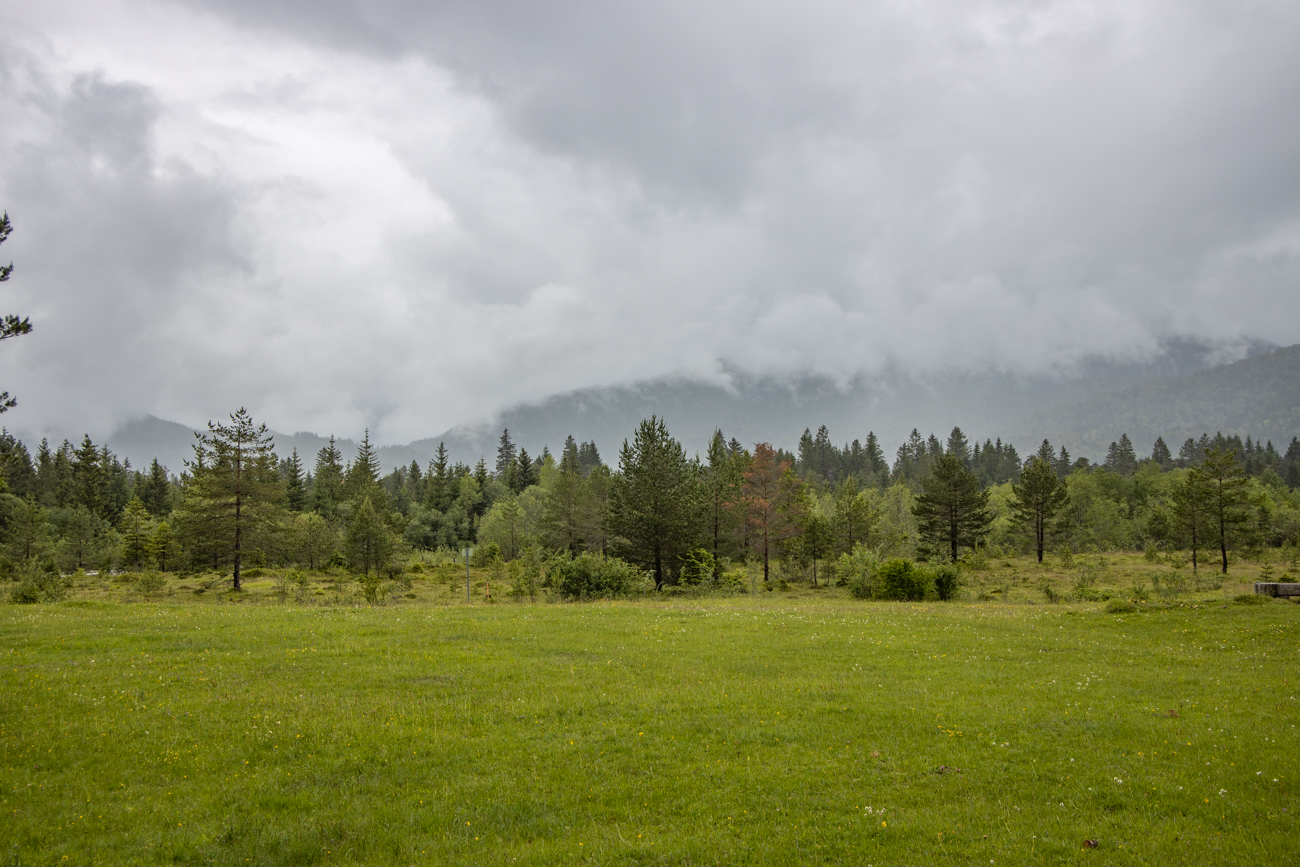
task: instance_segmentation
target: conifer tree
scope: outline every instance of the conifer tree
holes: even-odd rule
[[[393,556],[394,540],[382,517],[367,496],[363,498],[349,525],[345,543],[348,558],[353,570],[365,575],[381,570]]]
[[[581,463],[577,444],[572,434],[566,437],[559,466],[560,474],[571,473],[577,475],[581,475]]]
[[[586,516],[588,506],[586,486],[577,464],[575,443],[572,463],[562,461],[562,468],[547,492],[540,523],[540,527],[552,547],[577,554],[586,542],[584,530],[589,526]]]
[[[521,447],[518,453],[513,480],[515,493],[521,493],[529,487],[537,483],[538,479],[537,469],[525,449]]]
[[[866,498],[859,492],[855,480],[850,476],[841,483],[835,497],[835,509],[833,526],[840,550],[851,554],[855,546],[866,543],[879,517]]]
[[[824,514],[813,512],[805,517],[800,541],[803,552],[811,561],[813,568],[813,585],[818,586],[818,561],[827,557],[835,544],[835,535],[832,523]]]
[[[1174,488],[1172,496],[1174,517],[1189,543],[1192,556],[1193,574],[1198,571],[1198,551],[1209,540],[1213,518],[1210,506],[1210,493],[1207,479],[1199,467],[1194,466],[1189,469],[1179,484]]]
[[[590,441],[581,444],[579,447],[579,462],[584,475],[588,475],[596,468],[602,465],[602,461],[595,442]]]
[[[334,518],[337,506],[344,500],[344,471],[341,452],[337,446],[335,438],[332,434],[327,444],[318,451],[314,468],[312,497],[314,510],[328,518]]]
[[[495,474],[497,479],[509,487],[511,475],[514,471],[517,454],[515,446],[510,436],[508,429],[503,429],[499,442],[495,466]]]
[[[625,441],[620,453],[620,475],[615,478],[610,497],[608,522],[616,553],[624,559],[652,571],[657,589],[661,589],[668,577],[669,568],[694,545],[701,511],[701,498],[696,472],[680,444],[670,436],[663,421],[655,416],[641,422],[631,442]]]
[[[1071,459],[1069,453],[1064,445],[1062,445],[1055,466],[1058,478],[1062,480],[1068,476],[1072,470]]]
[[[1112,442],[1109,447],[1104,466],[1109,469],[1125,477],[1131,477],[1136,470],[1137,464],[1136,454],[1130,438],[1124,432],[1118,442]]]
[[[233,589],[240,590],[243,559],[249,551],[278,529],[279,505],[283,498],[283,490],[273,449],[273,441],[264,425],[256,426],[246,410],[242,408],[230,416],[230,425],[208,422],[208,434],[198,435],[194,446],[195,458],[190,464],[191,476],[186,495],[186,513],[191,531],[215,560],[232,563]]]
[[[869,432],[864,445],[864,456],[870,471],[878,476],[888,472],[888,467],[877,436],[874,432]]]
[[[707,454],[708,463],[703,472],[704,492],[706,500],[706,533],[709,538],[715,569],[720,569],[721,559],[733,550],[739,526],[738,514],[741,503],[741,487],[742,479],[736,458],[728,449],[720,429],[715,429]]]
[[[1228,559],[1227,550],[1231,540],[1235,542],[1247,534],[1251,525],[1251,511],[1248,498],[1248,481],[1234,451],[1225,451],[1214,448],[1207,451],[1205,458],[1199,470],[1204,479],[1211,524],[1212,538],[1220,549],[1222,573],[1226,574],[1228,570]]]
[[[147,473],[143,478],[138,487],[138,495],[147,511],[154,517],[161,517],[170,512],[170,501],[171,483],[166,470],[160,463],[157,458],[154,458]]]
[[[426,505],[441,512],[446,511],[454,497],[451,490],[451,483],[448,453],[444,442],[440,441],[434,459],[430,462],[425,499]]]
[[[1172,453],[1162,437],[1158,437],[1153,446],[1151,460],[1163,469],[1169,469],[1173,464]]]
[[[301,462],[296,447],[292,451],[290,458],[285,463],[283,472],[286,495],[286,504],[289,511],[294,512],[301,512],[306,503],[306,491]]]
[[[1058,513],[1064,509],[1069,501],[1065,484],[1059,480],[1050,462],[1036,455],[1025,466],[1021,474],[1020,483],[1011,485],[1015,499],[1012,507],[1017,521],[1028,527],[1033,534],[1038,563],[1042,563],[1047,536]],[[1050,456],[1050,447],[1045,440],[1044,444]]]
[[[380,481],[380,467],[378,459],[372,446],[366,429],[353,462],[349,465],[345,478],[344,490],[347,498],[357,503],[367,498],[371,499],[372,507],[382,512],[386,509],[386,496]]]
[[[960,547],[974,547],[988,530],[991,520],[987,506],[989,493],[980,489],[978,478],[953,454],[945,453],[934,461],[930,475],[921,481],[922,492],[912,510],[917,519],[925,550],[932,553],[946,550],[952,560],[957,561]]]
[[[103,518],[107,503],[107,481],[101,461],[100,451],[86,434],[81,446],[75,450],[72,464],[73,504],[85,506],[97,518]]]
[[[7,532],[8,544],[8,552],[11,559],[21,562],[27,562],[45,553],[49,543],[48,514],[30,494],[27,498],[17,501]]]
[[[133,497],[128,504],[121,521],[120,526],[122,541],[122,559],[138,570],[149,557],[149,540],[151,532],[149,525],[149,515],[142,501],[137,497]]]
[[[179,541],[168,522],[164,520],[158,523],[148,541],[148,554],[159,571],[166,571],[169,563],[174,565],[180,558],[181,552]]]
[[[762,558],[764,567],[764,583],[770,581],[770,560],[800,529],[798,521],[802,516],[801,504],[791,501],[802,492],[793,484],[796,480],[790,460],[779,460],[777,452],[768,443],[757,443],[743,473],[742,497],[748,540],[756,555]]]
[[[959,427],[954,426],[947,440],[946,451],[954,455],[964,464],[969,465],[972,459],[971,449],[966,436]]]

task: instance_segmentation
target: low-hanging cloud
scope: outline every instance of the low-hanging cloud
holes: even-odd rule
[[[1062,371],[1090,356],[1146,357],[1167,337],[1295,342],[1300,299],[1300,116],[1296,112],[1300,8],[1281,2],[790,3],[479,3],[54,0],[11,10],[0,51],[0,200],[17,227],[3,252],[18,264],[5,303],[33,317],[36,333],[2,347],[2,384],[21,399],[9,423],[24,430],[106,430],[144,411],[196,424],[243,404],[274,426],[407,440],[564,390],[674,374],[724,383],[729,372],[783,377],[813,372],[843,383],[887,369],[931,375],[953,370]]]

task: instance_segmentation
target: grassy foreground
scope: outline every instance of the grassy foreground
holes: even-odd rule
[[[1106,614],[1102,605],[899,604],[765,593],[757,598],[569,605],[517,604],[367,608],[76,601],[0,609],[0,858],[20,864],[754,864],[1077,863],[1118,864],[1295,863],[1300,766],[1296,688],[1300,607],[1287,602],[1183,604],[1126,614]]]

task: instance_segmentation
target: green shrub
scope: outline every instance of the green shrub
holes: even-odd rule
[[[1136,605],[1129,601],[1116,599],[1108,602],[1105,610],[1109,613],[1131,613],[1138,610]]]
[[[929,584],[927,572],[909,559],[901,558],[891,558],[878,568],[879,594],[882,598],[901,601],[919,601],[925,598]]]
[[[644,579],[644,574],[634,566],[614,557],[604,557],[591,553],[584,553],[572,559],[560,558],[553,563],[551,574],[552,585],[563,599],[580,600],[617,597],[625,595]]]
[[[707,583],[711,583],[717,570],[717,564],[711,552],[703,548],[696,548],[681,556],[680,582],[685,585],[696,586]]]
[[[933,569],[933,583],[939,599],[943,601],[948,601],[955,598],[959,585],[959,569],[953,564],[942,564]]]
[[[367,603],[374,605],[380,605],[386,600],[389,590],[389,586],[378,572],[370,573],[368,572],[358,577],[363,596]]]
[[[265,570],[259,567],[250,568],[241,570],[241,579],[255,579],[265,577]]]
[[[162,591],[166,588],[166,581],[163,575],[157,572],[149,572],[140,574],[135,583],[137,588],[141,593],[150,594],[158,593]]]
[[[33,570],[20,573],[20,582],[10,595],[11,601],[18,604],[29,604],[59,601],[66,596],[67,589],[66,582],[58,573],[41,570]]]
[[[877,594],[877,585],[878,573],[881,563],[878,554],[858,544],[851,553],[842,555],[839,559],[836,570],[840,585],[847,587],[852,598],[863,599],[874,598]]]
[[[494,541],[479,545],[474,549],[471,560],[474,566],[481,568],[486,568],[495,560],[502,560],[502,553],[499,544]]]

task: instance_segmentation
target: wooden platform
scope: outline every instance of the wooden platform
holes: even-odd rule
[[[1276,597],[1300,597],[1300,583],[1257,582],[1253,585],[1255,594]]]

